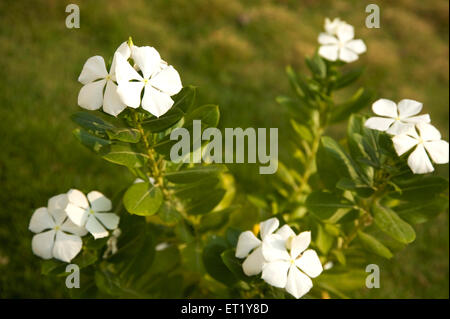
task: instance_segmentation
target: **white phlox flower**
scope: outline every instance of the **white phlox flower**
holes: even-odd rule
[[[141,47],[133,46],[131,52],[131,57],[135,63],[135,67],[131,66],[127,59],[119,52],[114,55],[117,62],[116,69],[116,76],[118,84],[118,93],[124,103],[128,106],[133,108],[137,108],[141,105],[143,109],[158,117],[166,113],[172,106],[174,102],[170,96],[178,93],[182,88],[180,77],[176,70],[162,60],[157,50],[152,47],[146,46]],[[141,95],[142,91],[144,92],[141,101]]]
[[[407,162],[409,166],[414,174],[423,174],[433,172],[434,168],[431,161],[437,164],[444,164],[449,162],[449,146],[448,142],[441,139],[441,134],[435,127],[430,124],[424,123],[419,123],[406,133],[395,136],[392,139],[396,153],[400,156],[415,147],[414,151],[409,156]]]
[[[92,191],[85,196],[81,191],[72,188],[67,194],[69,202],[65,209],[67,214],[73,223],[81,227],[85,227],[94,237],[96,239],[106,237],[109,235],[107,229],[112,230],[117,228],[119,221],[119,216],[113,213],[107,213],[112,209],[112,205],[111,201],[98,191]]]
[[[374,113],[381,117],[371,117],[365,122],[365,126],[371,129],[388,132],[388,134],[395,135],[406,133],[414,128],[415,124],[422,123],[430,123],[430,117],[428,114],[418,115],[422,110],[423,104],[414,100],[408,99],[404,99],[399,102],[397,106],[393,101],[386,99],[379,99],[371,106]]]
[[[329,28],[333,30],[333,34],[327,33],[321,33],[318,38],[318,41],[321,45],[318,52],[320,56],[330,61],[335,61],[340,60],[349,63],[357,60],[359,55],[363,53],[367,50],[365,43],[359,39],[354,39],[354,27],[346,23],[339,22],[337,25]]]
[[[68,198],[66,194],[60,194],[49,199],[48,203],[48,207],[42,207],[37,209],[32,216],[29,225],[29,230],[37,234],[32,237],[32,250],[34,254],[44,259],[49,259],[54,258],[66,262],[70,262],[80,251],[82,247],[82,241],[80,237],[86,235],[87,231],[83,228],[76,225],[69,219],[64,209],[68,203]]]
[[[310,278],[314,278],[321,274],[323,267],[316,252],[311,249],[307,249],[311,241],[311,234],[309,231],[301,232],[298,236],[293,236],[286,240],[279,235],[273,234],[266,239],[262,245],[262,252],[266,262],[263,267],[262,272],[262,279],[271,285],[280,288],[285,288],[285,290],[296,298],[300,298],[308,292],[312,288],[313,284]]]
[[[238,239],[235,256],[241,259],[245,258],[245,259],[242,265],[244,273],[248,276],[252,276],[261,273],[265,260],[262,253],[262,244],[267,237],[277,231],[276,234],[282,238],[286,238],[286,239],[295,234],[289,226],[285,225],[277,230],[279,223],[278,218],[272,218],[260,223],[260,229],[259,234],[261,239],[257,238],[251,231],[245,231],[241,233]]]
[[[109,73],[107,71],[103,57],[99,56],[93,56],[87,60],[78,79],[84,85],[81,89],[78,96],[78,104],[82,107],[89,110],[97,110],[103,106],[103,111],[111,115],[116,116],[124,110],[126,106],[120,98],[117,92],[116,77],[116,58],[114,56]],[[131,50],[128,44],[124,41],[115,52],[127,59],[130,58]]]

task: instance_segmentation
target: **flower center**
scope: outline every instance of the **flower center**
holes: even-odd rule
[[[291,265],[295,264],[295,260],[291,258],[290,261],[290,263]]]
[[[145,86],[148,82],[148,79],[144,79],[144,84]]]
[[[111,80],[111,76],[108,74],[105,78],[106,82],[107,81]]]
[[[419,136],[418,142],[419,144],[423,144],[424,142],[424,140],[420,137]]]
[[[91,209],[89,209],[89,214],[95,215],[94,214],[96,213]]]
[[[54,228],[55,231],[58,231],[60,228],[59,224],[58,226],[57,224]]]

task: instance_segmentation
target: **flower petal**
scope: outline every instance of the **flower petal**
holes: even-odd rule
[[[266,236],[272,234],[279,226],[279,220],[276,218],[271,218],[269,219],[264,221],[260,223],[260,236],[262,240],[264,240]]]
[[[59,231],[56,234],[56,238],[53,249],[53,256],[57,259],[68,263],[81,251],[82,245],[82,241],[80,237],[75,235],[69,235]]]
[[[108,229],[112,230],[117,228],[120,219],[119,216],[113,213],[98,213],[96,212],[94,216]]]
[[[425,141],[434,141],[441,140],[441,135],[440,133],[433,125],[425,123],[417,123],[417,128],[420,134],[420,137]]]
[[[242,265],[243,269],[243,272],[248,276],[253,276],[258,274],[261,273],[262,269],[263,266],[265,261],[263,256],[261,247],[260,247],[256,249],[244,260],[244,261]]]
[[[70,220],[76,225],[82,227],[85,225],[87,217],[88,217],[88,209],[82,208],[74,204],[70,203],[66,207],[65,211]]]
[[[286,287],[286,291],[298,299],[310,291],[313,286],[311,279],[300,271],[295,265],[291,265],[288,275],[287,280]]]
[[[50,230],[45,232],[34,235],[32,239],[32,250],[34,254],[44,259],[48,259],[52,258],[52,251],[54,243],[55,234],[55,230]]]
[[[67,194],[60,194],[50,198],[48,201],[48,210],[50,214],[54,219],[56,224],[59,225],[66,219],[67,215],[65,211],[65,209],[68,204],[68,198]]]
[[[396,104],[392,101],[387,99],[380,99],[373,103],[372,108],[373,112],[378,115],[383,116],[390,117],[395,119],[398,115],[397,112],[397,108]]]
[[[116,116],[122,112],[127,106],[122,101],[118,93],[117,92],[118,87],[115,83],[111,81],[107,81],[106,88],[104,96],[103,107],[104,112],[105,112],[111,115]]]
[[[287,239],[296,235],[294,231],[293,231],[289,225],[285,224],[279,229],[274,233],[279,235],[284,239],[282,240],[287,240]]]
[[[172,66],[168,66],[153,76],[150,80],[150,84],[154,87],[164,92],[171,96],[178,93],[182,89],[182,85],[181,80],[179,74]]]
[[[365,44],[362,40],[358,39],[357,40],[353,40],[349,41],[346,45],[346,49],[347,48],[351,50],[357,54],[361,54],[365,52],[366,52],[367,48]]]
[[[99,211],[106,212],[110,211],[112,209],[112,205],[111,200],[110,200],[101,193],[97,191],[92,191],[86,195],[89,201],[90,205],[90,206],[95,212]]]
[[[236,258],[244,258],[248,255],[250,251],[257,247],[261,245],[261,241],[250,231],[243,231],[239,236],[235,254]]]
[[[146,46],[141,47],[132,47],[132,57],[134,61],[139,68],[142,72],[145,79],[149,79],[155,72],[159,71],[160,64],[161,62],[161,58],[157,50],[152,47]]]
[[[169,95],[156,89],[149,85],[146,85],[142,102],[142,107],[149,112],[157,117],[159,117],[166,113],[172,106],[174,102]]]
[[[144,83],[142,82],[119,82],[117,92],[121,99],[124,104],[128,106],[133,108],[137,108],[140,106],[141,102],[141,94],[142,90],[144,87]]]
[[[290,260],[290,256],[287,250],[286,246],[286,242],[280,235],[272,234],[265,237],[262,244],[262,252],[265,260],[269,262],[279,260],[283,260],[288,261]]]
[[[395,120],[390,118],[376,117],[371,117],[365,122],[365,126],[371,129],[382,131],[384,131],[388,130],[388,129]]]
[[[99,222],[93,215],[89,215],[88,220],[87,218],[86,228],[94,237],[96,239],[100,238],[107,237],[109,233],[108,232]]]
[[[398,156],[402,155],[418,144],[418,140],[411,137],[405,134],[401,134],[403,135],[398,135],[393,137],[392,139],[395,150]]]
[[[269,284],[275,287],[282,288],[286,287],[287,278],[287,274],[290,264],[288,261],[273,261],[264,264],[262,270],[262,276],[261,278]]]
[[[69,218],[62,224],[60,229],[65,232],[79,236],[84,236],[87,234],[87,230],[83,227],[81,227],[75,224]]]
[[[407,118],[402,119],[402,122],[417,124],[420,123],[430,123],[431,121],[429,114],[425,114],[423,115],[415,116]]]
[[[310,231],[306,231],[301,233],[297,236],[292,239],[291,244],[291,250],[290,254],[291,258],[295,259],[310,245],[311,241],[311,233]]]
[[[332,44],[337,44],[338,42],[337,38],[335,36],[325,33],[320,33],[318,39],[319,44],[323,45]]]
[[[338,57],[338,53],[339,49],[338,45],[321,45],[318,52],[320,56],[330,61],[336,61]]]
[[[83,108],[90,110],[97,110],[102,106],[103,102],[103,91],[106,81],[107,80],[99,80],[101,81],[92,82],[85,85],[81,88],[78,97],[78,105]]]
[[[438,141],[424,142],[425,149],[426,149],[429,155],[433,161],[434,162],[438,164],[445,164],[449,162],[449,145],[448,141],[440,140]]]
[[[399,117],[402,119],[410,117],[418,114],[422,110],[423,104],[417,101],[409,99],[403,99],[398,103],[398,107]]]
[[[128,60],[130,58],[131,54],[131,50],[127,42],[123,42],[116,50],[114,55],[113,60],[111,65],[110,74],[115,81],[115,77],[116,59],[116,53],[117,53],[121,54],[124,59],[124,60]]]
[[[108,75],[103,57],[99,56],[93,56],[88,59],[85,63],[83,67],[82,71],[78,79],[82,84],[86,84],[102,78],[104,78]]]
[[[342,47],[339,51],[339,60],[349,63],[356,61],[358,59],[358,55],[354,52],[346,47]]]
[[[304,252],[300,258],[295,261],[296,266],[298,267],[309,276],[312,278],[316,277],[322,273],[323,269],[322,265],[316,251],[315,251],[311,249],[304,251]]]
[[[409,132],[413,129],[414,129],[414,124],[410,123],[404,123],[398,120],[396,120],[392,126],[386,131],[388,134],[395,135],[405,134]]]
[[[347,42],[353,39],[354,37],[354,27],[350,25],[345,23],[340,25],[339,26],[337,30],[337,38],[342,42]]]
[[[69,202],[79,207],[84,208],[86,209],[90,207],[89,204],[88,200],[84,194],[80,191],[76,189],[70,189],[67,194],[67,195]]]
[[[115,78],[117,82],[119,85],[119,87],[122,82],[127,82],[131,80],[134,80],[143,81],[143,79],[141,75],[134,69],[123,55],[118,52],[114,54],[115,70]]]
[[[41,232],[46,229],[51,229],[55,227],[55,223],[53,219],[50,215],[46,207],[43,207],[36,209],[31,217],[28,229],[33,232],[37,233]]]
[[[408,158],[408,164],[414,174],[421,174],[430,173],[434,171],[434,168],[427,154],[423,145],[424,144],[420,144],[416,147],[415,151],[412,152]]]

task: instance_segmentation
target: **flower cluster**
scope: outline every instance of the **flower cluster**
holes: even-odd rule
[[[370,118],[365,122],[365,126],[369,128],[385,132],[393,136],[392,139],[396,153],[400,156],[414,148],[408,159],[408,165],[414,174],[422,174],[434,172],[434,168],[431,161],[437,164],[444,164],[449,162],[449,146],[448,142],[441,139],[441,134],[433,125],[429,124],[431,122],[429,114],[419,115],[423,107],[422,103],[408,99],[401,100],[397,105],[392,101],[385,99],[378,99],[372,106],[373,112],[379,116]]]
[[[311,249],[307,249],[311,241],[311,234],[308,230],[297,235],[287,224],[278,229],[279,225],[279,221],[275,218],[270,219],[260,223],[259,239],[250,231],[246,231],[240,234],[236,249],[236,258],[245,258],[242,265],[244,273],[248,276],[258,275],[262,272],[262,279],[271,285],[279,288],[283,288],[296,298],[300,298],[308,292],[312,288],[313,284],[310,278],[314,278],[321,274],[323,267],[316,252]]]
[[[85,236],[88,232],[92,234],[95,239],[106,237],[110,234],[106,229],[115,230],[119,223],[119,217],[113,213],[108,213],[112,208],[111,201],[98,191],[92,191],[86,196],[80,191],[72,188],[68,193],[57,195],[49,199],[47,207],[38,208],[32,215],[29,226],[29,230],[35,233],[32,240],[32,251],[38,256],[44,259],[49,259],[54,258],[65,262],[69,262],[81,252],[82,245],[82,241],[81,237]]]
[[[325,32],[320,33],[318,39],[319,44],[321,45],[318,52],[320,56],[330,61],[336,61],[338,60],[349,63],[357,60],[359,55],[363,53],[367,50],[365,43],[359,39],[354,39],[354,27],[343,21],[337,18],[332,21],[327,18],[325,20]]]
[[[116,116],[122,112],[126,107],[137,108],[141,106],[145,110],[158,117],[166,113],[172,106],[174,102],[170,96],[178,93],[182,88],[180,77],[177,71],[163,60],[155,48],[147,46],[140,47],[133,45],[131,41],[122,43],[116,51],[109,72],[107,71],[104,59],[100,56],[93,56],[87,60],[78,79],[84,85],[80,90],[77,103],[82,107],[89,110],[96,110],[103,107],[103,111],[111,115]],[[142,92],[143,96],[141,101]]]

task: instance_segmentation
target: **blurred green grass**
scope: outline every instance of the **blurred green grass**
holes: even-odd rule
[[[305,71],[304,58],[316,50],[316,39],[326,17],[340,17],[355,26],[357,36],[366,42],[369,51],[356,63],[368,65],[362,83],[377,90],[378,96],[392,99],[411,98],[424,102],[425,112],[430,112],[434,123],[448,139],[449,78],[448,73],[448,1],[360,1],[228,0],[78,1],[81,13],[81,29],[65,28],[65,6],[74,1],[38,0],[32,1],[1,1],[0,6],[0,132],[0,298],[64,297],[63,279],[40,276],[39,259],[32,254],[30,245],[32,234],[27,230],[29,219],[34,209],[45,205],[48,198],[74,187],[86,191],[97,189],[112,197],[119,189],[118,185],[131,182],[132,178],[127,172],[94,156],[76,142],[71,132],[75,126],[68,117],[79,109],[76,102],[80,86],[76,80],[86,59],[93,55],[102,55],[108,60],[118,45],[131,35],[137,45],[150,45],[156,47],[164,58],[177,68],[184,83],[200,86],[200,101],[221,105],[221,127],[279,127],[280,158],[288,162],[291,156],[282,143],[290,138],[286,113],[273,101],[278,94],[289,94],[289,87],[283,71],[286,65]],[[381,267],[381,289],[359,291],[356,297],[379,298],[449,298],[449,220],[446,212],[434,220],[418,227],[417,240],[389,262],[376,260]],[[255,170],[237,166],[233,168],[245,191],[263,191],[264,186]],[[381,29],[365,29],[365,5],[376,2],[381,8]],[[439,172],[448,176],[448,167]],[[339,134],[339,127],[332,132]]]

